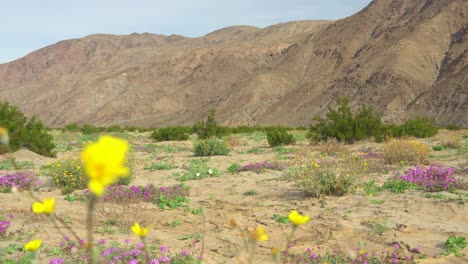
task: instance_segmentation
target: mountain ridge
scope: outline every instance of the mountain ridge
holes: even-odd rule
[[[187,125],[204,118],[209,109],[216,108],[221,123],[225,125],[306,125],[311,123],[314,115],[324,115],[327,104],[333,104],[337,96],[348,96],[356,107],[361,103],[372,104],[388,122],[398,122],[414,115],[432,116],[441,124],[452,123],[467,126],[468,106],[468,43],[468,3],[461,0],[375,0],[355,15],[334,21],[295,21],[259,28],[248,26],[236,26],[220,29],[198,38],[190,38],[174,35],[167,36],[148,33],[124,35],[95,34],[80,39],[66,40],[38,50],[10,63],[0,64],[0,98],[5,98],[17,105],[28,115],[35,115],[49,125],[57,127],[72,123],[114,124],[148,126]]]

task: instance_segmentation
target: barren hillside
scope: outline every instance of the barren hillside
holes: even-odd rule
[[[221,29],[199,38],[188,38],[176,35],[132,34],[127,36],[93,35],[80,39],[68,40],[43,48],[15,61],[0,65],[0,98],[6,98],[28,114],[37,116],[51,126],[62,126],[68,123],[123,124],[150,126],[189,124],[204,117],[210,108],[216,108],[221,122],[228,125],[248,124],[270,124],[303,125],[310,123],[315,114],[324,114],[327,105],[340,95],[347,96],[357,105],[363,102],[371,104],[389,121],[398,121],[414,114],[422,114],[436,117],[441,124],[452,123],[468,126],[468,36],[468,2],[461,0],[375,0],[359,13],[337,21],[296,21],[263,28],[240,26]]]

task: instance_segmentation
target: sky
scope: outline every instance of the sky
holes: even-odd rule
[[[333,20],[349,16],[363,9],[372,0],[167,0],[163,1],[159,0],[0,0],[0,63],[8,62],[24,56],[33,51],[66,39],[80,38],[88,35],[97,33],[112,34],[151,33],[168,35],[175,34],[191,37],[198,37],[224,27],[236,25],[248,25],[262,27],[283,22],[298,20]]]

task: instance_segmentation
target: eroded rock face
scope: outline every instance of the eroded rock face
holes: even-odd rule
[[[376,0],[356,15],[337,21],[300,21],[274,25],[263,29],[244,26],[224,28],[199,38],[187,38],[175,35],[133,34],[127,36],[93,35],[80,39],[63,41],[39,50],[13,62],[0,65],[0,98],[6,98],[30,115],[36,115],[50,126],[62,126],[68,123],[121,124],[152,126],[183,124],[187,125],[205,117],[209,108],[216,108],[221,123],[230,125],[249,124],[262,124],[304,125],[310,123],[314,115],[326,113],[326,104],[334,103],[336,96],[347,96],[357,105],[364,102],[372,105],[383,114],[385,120],[399,121],[413,114],[422,114],[434,117],[442,124],[451,123],[467,125],[468,99],[468,47],[467,40],[468,2],[461,0]]]

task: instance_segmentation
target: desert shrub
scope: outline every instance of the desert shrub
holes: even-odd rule
[[[168,127],[166,128],[160,128],[156,130],[154,130],[150,137],[158,142],[165,141],[184,141],[188,139],[189,137],[188,133],[188,129],[181,127]]]
[[[194,152],[195,156],[206,156],[223,155],[227,155],[229,154],[229,150],[228,146],[226,142],[220,139],[216,138],[209,138],[209,139],[197,141],[194,146]]]
[[[344,142],[350,144],[363,139],[373,137],[380,139],[382,138],[382,124],[380,115],[374,112],[373,108],[363,104],[354,114],[351,110],[348,99],[339,97],[337,101],[338,106],[336,110],[329,106],[325,119],[318,117],[315,118],[317,123],[315,126],[311,126],[308,133],[308,137],[314,142],[324,141],[330,138],[335,138],[340,142]]]
[[[230,133],[230,129],[225,127],[221,127],[216,120],[216,113],[215,109],[211,109],[207,118],[207,119],[206,123],[202,121],[199,121],[194,124],[192,128],[192,132],[197,134],[200,139],[208,139],[214,137],[221,137],[229,134]]]
[[[443,147],[448,148],[454,149],[458,149],[462,147],[462,142],[460,137],[456,135],[451,135],[443,138],[440,143]]]
[[[12,188],[16,188],[19,190],[32,190],[36,189],[42,185],[42,183],[36,175],[30,172],[17,172],[0,176],[0,193],[6,193],[11,192]]]
[[[446,126],[446,129],[456,131],[456,130],[460,130],[461,128],[461,127],[455,124],[450,124]]]
[[[6,128],[9,132],[10,142],[9,149],[0,144],[0,153],[4,153],[8,151],[15,151],[23,147],[24,147],[36,153],[45,156],[52,157],[56,156],[53,150],[55,148],[52,136],[47,133],[47,129],[42,122],[33,117],[29,119],[16,107],[11,105],[6,101],[0,104],[0,127]]]
[[[445,148],[444,147],[440,145],[435,145],[437,146],[433,146],[432,149],[435,151],[441,151]]]
[[[282,145],[287,145],[295,143],[295,139],[293,135],[288,133],[286,130],[279,128],[271,128],[273,129],[269,129],[266,133],[268,142],[271,147],[274,147]]]
[[[304,190],[309,195],[316,197],[322,197],[326,195],[332,195],[339,196],[354,192],[358,184],[358,176],[362,169],[356,161],[355,158],[347,157],[345,159],[340,161],[338,165],[336,160],[326,160],[312,161],[308,160],[304,163],[296,167],[292,168],[284,175],[283,179],[294,181],[296,186]]]
[[[61,159],[54,162],[50,164],[46,167],[46,176],[48,176],[52,185],[61,188],[62,194],[67,194],[72,192],[76,190],[81,190],[87,188],[87,177],[84,171],[84,167],[81,161],[75,157],[71,159]],[[116,184],[121,185],[128,185],[133,178],[131,173],[124,177],[120,177]],[[128,162],[127,164],[131,171],[133,166]]]
[[[445,191],[451,191],[462,188],[465,186],[461,178],[457,178],[454,176],[456,169],[452,167],[445,167],[440,165],[436,166],[433,165],[429,167],[420,167],[410,168],[406,171],[404,175],[399,176],[398,178],[403,181],[413,183],[421,188],[426,191],[432,192]]]
[[[383,150],[383,157],[385,162],[392,164],[404,162],[407,162],[411,164],[416,164],[427,163],[428,156],[430,151],[430,147],[426,144],[417,140],[411,139],[394,139],[385,143]]]
[[[412,136],[420,138],[424,138],[431,137],[437,134],[438,129],[435,125],[433,120],[427,118],[417,117],[418,118],[411,119],[406,121],[401,127],[403,135],[408,136]]]
[[[402,180],[397,177],[393,177],[393,178],[386,179],[388,180],[383,184],[382,188],[391,192],[398,193],[402,193],[406,191],[407,190],[414,189],[418,189],[417,185],[411,182],[405,181]]]
[[[232,163],[227,169],[228,172],[233,173],[239,172],[241,167],[240,165],[236,163]]]
[[[208,166],[208,160],[206,159],[194,159],[190,161],[190,164],[186,171],[178,174],[177,175],[178,180],[183,181],[200,179],[210,177],[215,177],[219,176],[219,172],[216,168]]]
[[[243,145],[243,143],[239,136],[235,135],[232,135],[230,136],[226,139],[227,143],[230,148],[238,146]]]

